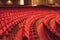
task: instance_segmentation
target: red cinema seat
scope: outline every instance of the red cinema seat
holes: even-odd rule
[[[33,35],[33,31],[32,34],[29,34],[29,31],[33,29],[30,29],[30,27],[32,27],[33,24],[35,21],[41,17],[40,14],[37,14],[37,15],[32,15],[31,17],[28,17],[28,19],[26,20],[26,23],[25,23],[25,30],[26,30],[25,34],[28,37],[28,39],[30,39],[33,38],[34,39],[34,37],[33,36],[30,36],[31,38],[29,38],[29,36],[28,35]],[[28,35],[27,35],[28,34]]]
[[[0,36],[3,35],[3,31],[4,30],[0,29]]]
[[[7,27],[5,26],[2,28],[4,32],[7,31]]]
[[[44,23],[49,30],[51,26],[50,26],[49,22],[50,20],[55,18],[57,16],[52,14],[51,15],[47,15],[44,19]]]
[[[55,32],[58,37],[60,37],[60,15],[57,15],[56,20]]]
[[[56,40],[59,39],[57,36],[56,36],[57,34],[56,34],[56,29],[55,29],[55,26],[56,26],[55,19],[57,15],[55,15],[53,16],[53,15],[51,15],[44,18],[44,25],[43,25],[45,27],[46,30],[50,30],[46,32],[48,33],[48,36],[50,37],[50,39],[53,39]],[[54,39],[54,35],[56,37],[56,39]],[[52,37],[52,38],[51,38]]]

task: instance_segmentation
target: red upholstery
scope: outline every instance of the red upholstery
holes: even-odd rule
[[[31,40],[60,40],[60,10],[58,11],[51,9],[53,10],[49,9],[45,9],[35,8],[4,8],[6,9],[1,8],[0,13],[0,39],[3,40],[10,40],[8,39],[13,40],[23,40],[24,38],[23,37],[27,38],[25,39],[28,40],[26,39]]]

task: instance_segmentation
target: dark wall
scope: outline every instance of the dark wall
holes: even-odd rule
[[[24,0],[24,4],[26,5],[30,5],[31,4],[31,0]]]

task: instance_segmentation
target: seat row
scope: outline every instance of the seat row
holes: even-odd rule
[[[16,15],[12,15],[11,13],[11,16],[7,16],[3,17],[0,18],[0,35],[2,35],[6,34],[6,32],[10,31],[11,28],[14,28],[13,25],[18,24],[16,23],[20,23],[18,22],[26,18],[26,17],[25,13],[24,15],[18,15],[20,14]]]
[[[37,17],[36,15],[31,15],[31,17],[28,17],[28,19],[26,20],[26,23],[25,23],[25,30],[26,31],[25,34],[27,37],[30,38],[30,36],[29,35],[30,35],[30,31],[32,36],[32,32],[31,31],[32,29],[30,29],[30,28],[35,26],[38,33],[38,35],[41,35],[42,34],[42,36],[43,36],[42,31],[41,31],[41,34],[39,33],[41,28],[42,27],[42,29],[44,29],[44,27],[46,27],[52,34],[55,34],[56,36],[60,37],[60,33],[59,33],[60,31],[58,29],[55,28],[59,28],[58,26],[55,25],[59,24],[59,17],[60,17],[60,15],[58,16],[58,15],[54,15],[55,14],[45,15],[46,16],[38,15]],[[35,24],[33,24],[34,23],[34,20],[35,22],[40,19],[40,21]],[[38,37],[41,37],[41,36],[38,36]],[[58,23],[56,24],[56,22]],[[46,26],[44,26],[45,24]],[[27,35],[27,33],[29,34]],[[31,38],[33,38],[33,36]],[[34,25],[34,26],[31,26]],[[41,21],[43,21],[41,22]],[[36,20],[36,21],[35,21]],[[58,20],[58,21],[57,20]],[[40,22],[40,23],[39,22]],[[37,26],[37,27],[36,26]],[[43,26],[43,27],[42,26]],[[56,26],[56,27],[55,26]],[[45,34],[44,34],[45,35]],[[43,37],[42,37],[43,38]],[[55,40],[56,40],[56,39]]]
[[[44,27],[43,24],[46,25],[46,28],[49,29],[53,34],[56,34],[57,36],[60,37],[60,33],[59,33],[60,31],[58,30],[58,27],[55,27],[56,26],[56,22],[58,25],[60,25],[59,21],[60,22],[60,19],[59,19],[60,15],[57,14],[57,15],[56,14],[48,14],[48,15],[34,14],[32,15],[32,13],[31,14],[28,14],[26,13],[26,14],[24,14],[22,13],[20,14],[20,13],[17,13],[17,14],[16,13],[13,13],[12,14],[10,13],[9,15],[8,13],[1,14],[1,17],[0,17],[0,35],[2,35],[2,34],[6,34],[8,31],[10,31],[11,28],[14,28],[13,25],[17,24],[17,23],[19,23],[19,21],[21,21],[22,19],[27,19],[25,20],[24,29],[26,31],[24,33],[25,36],[27,36],[29,40],[30,39],[30,37],[34,39],[34,37],[28,36],[31,35],[30,33],[31,33],[30,31],[32,30],[29,28],[34,27],[37,28],[35,31],[37,31],[40,38],[40,34],[39,33],[40,31],[39,31],[40,29],[38,29],[42,26]],[[42,22],[38,24],[38,22],[36,23],[37,20],[42,19]],[[32,36],[35,36],[32,34]],[[34,24],[35,22],[36,24]],[[33,26],[33,25],[35,25]],[[40,22],[40,21],[39,21]],[[57,28],[57,29],[56,28]],[[7,32],[6,32],[7,31]],[[32,32],[33,33],[33,32]]]

